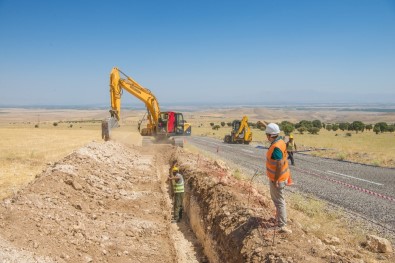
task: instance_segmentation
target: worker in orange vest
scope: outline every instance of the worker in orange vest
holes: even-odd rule
[[[288,234],[292,234],[292,231],[286,227],[287,223],[286,202],[285,203],[284,191],[285,187],[290,176],[290,170],[288,165],[286,144],[279,135],[280,133],[280,129],[278,125],[274,123],[269,123],[266,127],[266,135],[268,140],[271,144],[267,152],[266,157],[266,167],[267,175],[269,180],[270,188],[270,192],[272,200],[276,208],[276,218],[280,232]]]

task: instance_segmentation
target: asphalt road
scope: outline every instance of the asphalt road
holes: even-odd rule
[[[394,236],[395,232],[395,169],[377,167],[311,156],[300,153],[294,153],[295,166],[290,166],[294,184],[290,189],[314,196],[346,210],[381,227],[385,233]],[[265,158],[267,150],[262,147],[254,147],[249,145],[233,144],[226,144],[219,140],[213,138],[205,137],[192,136],[187,138],[186,142],[203,150],[217,155],[222,159],[232,162],[241,167],[250,176],[257,172],[264,175],[265,169]],[[258,176],[257,178],[267,184],[267,176]]]

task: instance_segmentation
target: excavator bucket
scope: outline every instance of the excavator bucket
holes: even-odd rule
[[[112,128],[116,128],[120,126],[116,118],[112,117],[110,117],[102,121],[102,139],[104,139],[106,141],[110,140],[110,131]]]

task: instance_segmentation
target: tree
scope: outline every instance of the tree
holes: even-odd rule
[[[210,125],[212,128],[214,125],[214,123],[211,122]]]
[[[313,126],[311,121],[303,120],[301,121],[297,124],[296,123],[295,128],[298,128],[302,126],[306,127],[307,129],[312,127]]]
[[[292,124],[289,124],[282,126],[282,129],[286,135],[290,135],[295,129],[295,128]]]
[[[365,127],[364,123],[360,121],[353,121],[355,122],[351,123],[352,130],[353,130],[357,133],[359,132],[357,131],[361,131],[363,132]]]
[[[339,125],[337,124],[333,124],[332,126],[332,130],[335,131],[337,131],[339,129]]]
[[[380,123],[376,123],[375,126],[375,127],[377,126],[382,134],[384,132],[387,131],[388,127],[388,124],[385,122],[378,122]]]
[[[214,130],[218,130],[220,127],[220,125],[215,125],[211,128]]]
[[[59,123],[55,122],[54,121],[53,126],[57,127],[55,126],[58,126],[58,124]]]
[[[320,130],[322,128],[322,124],[320,120],[313,120],[312,122],[312,126],[315,127],[319,128]]]
[[[221,126],[224,127],[225,126],[225,122],[221,122]]]
[[[374,131],[377,135],[378,134],[381,132],[379,126],[377,126],[375,125],[373,129],[373,133]]]
[[[395,131],[395,125],[389,125],[387,129],[387,131],[392,133],[393,132]]]
[[[331,131],[332,129],[332,125],[330,124],[326,124],[326,128],[325,126],[326,130]]]
[[[291,122],[287,121],[282,121],[279,126],[280,126],[280,130],[284,131],[285,134],[288,135],[295,130],[295,127]]]
[[[345,123],[340,123],[339,126],[340,130],[345,131],[346,129],[347,131],[350,124],[347,122]]]
[[[317,133],[321,130],[320,129],[316,127],[312,127],[308,129],[308,132],[312,134],[319,134]]]
[[[369,124],[365,126],[365,129],[369,131],[373,129],[373,125],[371,124]]]
[[[307,128],[303,126],[302,126],[297,129],[300,134],[303,134],[306,130],[307,132]]]
[[[232,122],[227,122],[227,126],[229,127],[232,126]]]

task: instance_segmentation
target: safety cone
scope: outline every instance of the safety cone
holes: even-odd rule
[[[293,185],[294,184],[292,178],[292,176],[290,175],[287,181],[286,185],[289,186]]]

